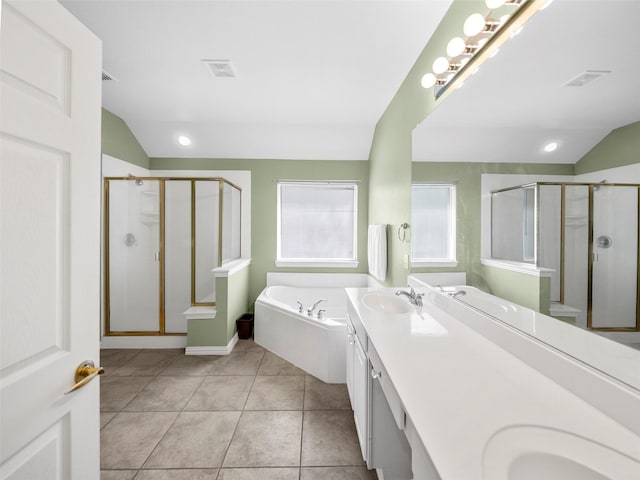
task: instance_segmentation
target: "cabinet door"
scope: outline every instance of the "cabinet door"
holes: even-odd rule
[[[346,380],[349,397],[352,408],[355,409],[354,402],[354,375],[355,341],[356,343],[355,335],[355,331],[349,319],[347,321],[347,329],[348,333],[347,338],[346,361]]]
[[[364,460],[369,464],[368,453],[368,398],[367,393],[368,387],[369,363],[364,351],[356,336],[354,344],[354,398],[353,403],[355,422],[362,453]]]

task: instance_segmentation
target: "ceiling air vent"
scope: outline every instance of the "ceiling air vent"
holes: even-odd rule
[[[564,86],[575,87],[581,87],[595,80],[611,73],[611,70],[586,70],[571,80],[564,84]]]
[[[236,72],[231,60],[227,60],[223,59],[222,60],[212,59],[203,59],[202,61],[209,70],[215,77],[222,78],[231,78],[236,77]]]
[[[111,75],[107,72],[103,70],[102,73],[102,81],[115,81],[116,79]]]

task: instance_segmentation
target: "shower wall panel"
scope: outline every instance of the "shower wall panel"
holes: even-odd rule
[[[191,306],[191,180],[167,180],[165,184],[165,246],[164,250],[165,268],[165,333],[186,333],[187,327],[183,312]]]
[[[135,181],[122,180],[110,182],[109,189],[109,292],[109,330],[114,331],[122,331],[157,332],[160,306],[160,261],[159,182],[147,180],[139,186]]]
[[[592,268],[592,318],[591,327],[596,328],[636,328],[637,269],[638,257],[638,187],[603,186],[593,187],[593,235]]]

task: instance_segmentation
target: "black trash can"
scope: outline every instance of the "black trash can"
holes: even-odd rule
[[[239,339],[249,339],[252,337],[254,325],[254,314],[250,313],[245,313],[239,317],[236,321],[238,336]]]

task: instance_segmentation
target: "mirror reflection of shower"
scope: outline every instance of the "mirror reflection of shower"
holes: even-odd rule
[[[614,184],[603,180],[598,183],[561,183],[541,182],[508,188],[492,192],[492,257],[530,264],[552,270],[550,292],[551,302],[576,315],[575,325],[595,330],[614,332],[640,331],[638,266],[639,184]]]

